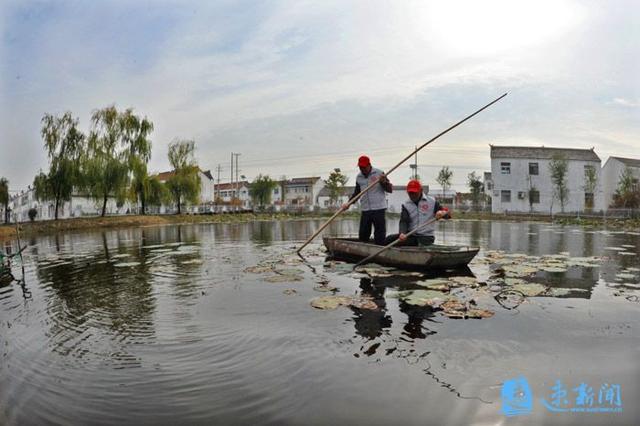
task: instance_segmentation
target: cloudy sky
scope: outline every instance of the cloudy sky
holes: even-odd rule
[[[130,107],[154,121],[152,171],[167,170],[167,144],[176,138],[195,139],[200,167],[214,170],[221,163],[223,180],[229,180],[231,151],[240,153],[240,172],[251,179],[261,172],[275,177],[324,176],[337,166],[354,178],[356,157],[365,152],[380,169],[390,168],[413,148],[506,91],[508,97],[426,148],[418,157],[420,175],[430,184],[443,164],[454,169],[454,189],[464,190],[468,172],[489,170],[489,144],[594,148],[604,162],[609,155],[640,157],[640,3],[636,1],[529,1],[493,0],[473,1],[193,1],[3,1],[0,5],[0,174],[10,179],[13,190],[26,187],[39,169],[48,167],[40,135],[40,120],[45,112],[60,114],[69,109],[87,131],[91,110],[113,104],[121,108]],[[405,165],[391,176],[393,183],[404,184],[410,173]]]

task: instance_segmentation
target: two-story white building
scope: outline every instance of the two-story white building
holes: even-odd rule
[[[251,200],[249,191],[250,185],[248,181],[240,181],[236,182],[218,184],[214,185],[216,210],[219,211],[226,211],[231,209],[231,207],[237,207],[243,209],[248,209],[251,205]],[[232,200],[238,200],[240,204],[232,206]]]
[[[284,203],[286,208],[300,209],[305,210],[312,210],[317,205],[320,192],[325,185],[323,180],[319,177],[305,177],[301,178],[295,178],[287,180],[283,186],[285,191],[284,196]]]
[[[604,199],[601,188],[600,175],[600,159],[593,149],[573,149],[540,147],[490,146],[491,168],[491,204],[493,213],[514,212],[533,212],[556,213],[561,212],[561,205],[555,194],[548,165],[556,155],[567,160],[566,184],[568,189],[568,194],[564,207],[564,212],[579,212],[591,209],[598,212],[604,208]],[[591,169],[596,172],[597,183],[594,191],[588,191],[586,176]]]
[[[640,159],[635,159],[611,156],[607,160],[602,169],[602,187],[604,195],[604,202],[606,207],[612,206],[613,198],[619,184],[621,176],[626,168],[630,170],[635,179],[636,182],[640,182]]]

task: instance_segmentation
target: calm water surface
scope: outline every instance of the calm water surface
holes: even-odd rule
[[[286,256],[322,222],[296,221],[154,227],[68,234],[31,239],[25,255],[25,284],[0,282],[0,424],[209,424],[214,423],[333,424],[638,424],[640,392],[640,290],[620,291],[609,285],[623,269],[640,265],[640,234],[533,223],[454,221],[439,225],[438,243],[474,245],[489,250],[540,255],[569,252],[571,256],[607,256],[600,268],[571,268],[567,273],[538,273],[537,280],[552,286],[583,289],[571,297],[535,297],[513,310],[503,309],[489,296],[481,304],[497,312],[491,319],[458,320],[400,302],[386,293],[407,285],[408,277],[365,278],[324,270],[325,257],[317,242],[308,249],[309,265],[292,266],[304,270],[304,281],[285,283],[264,282],[264,275],[243,272],[249,265]],[[623,413],[550,413],[538,402],[558,379],[569,388],[585,382],[597,390],[604,382],[621,385]],[[531,415],[507,418],[500,412],[501,382],[522,375],[529,381],[536,399]],[[343,295],[372,295],[381,309],[374,312],[343,308],[331,311],[314,310],[308,301],[323,294],[313,288],[327,281]],[[345,220],[331,225],[330,234],[355,234],[357,222]],[[473,264],[470,270],[480,277],[487,272],[485,265]],[[637,272],[627,283],[640,282]],[[626,252],[610,249],[626,245]]]

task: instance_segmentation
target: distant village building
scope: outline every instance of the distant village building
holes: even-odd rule
[[[331,196],[329,188],[325,186],[320,190],[317,201],[318,206],[323,209],[327,209],[333,207],[338,207],[347,202],[355,190],[355,186],[345,186],[341,188],[342,192],[338,197],[332,204]]]
[[[640,180],[640,159],[632,159],[612,156],[608,158],[603,167],[601,172],[602,180],[602,187],[604,195],[604,202],[606,207],[611,206],[622,174],[625,168],[629,168],[635,179],[636,186]]]
[[[549,165],[554,155],[562,155],[568,161],[567,184],[569,192],[564,208],[564,212],[580,212],[586,210],[589,205],[593,205],[593,210],[598,211],[603,209],[604,205],[600,179],[600,159],[592,149],[573,149],[538,147],[490,146],[491,168],[491,207],[493,213],[514,212],[561,212],[560,202],[554,198],[554,188],[549,170]],[[598,184],[593,192],[585,191],[585,174],[590,167],[596,171]]]
[[[249,192],[250,186],[249,181],[238,181],[240,182],[235,182],[219,184],[214,185],[215,197],[215,203],[216,210],[221,212],[231,210],[234,208],[247,209],[251,208],[251,200]],[[237,200],[238,204],[232,204],[233,200]]]
[[[284,197],[284,201],[286,209],[313,210],[318,204],[318,197],[322,189],[325,185],[323,180],[319,177],[304,177],[302,178],[294,178],[286,181],[284,185],[285,192]]]
[[[34,189],[30,187],[26,191],[22,191],[12,196],[10,202],[10,207],[12,215],[20,222],[30,221],[29,214],[29,210],[36,209],[36,221],[55,219],[55,200],[47,200],[41,201],[36,199]],[[63,219],[102,215],[103,201],[95,199],[85,194],[77,193],[73,193],[69,201],[61,202],[58,207],[58,218]],[[108,197],[105,211],[105,215],[124,214],[136,213],[134,207],[127,201],[119,205],[114,197]]]

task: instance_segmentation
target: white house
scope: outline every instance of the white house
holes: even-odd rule
[[[302,178],[294,178],[286,181],[284,185],[284,201],[286,208],[290,208],[308,210],[312,210],[317,204],[318,197],[322,189],[325,185],[323,180],[319,177],[304,177]]]
[[[217,206],[216,208],[222,211],[229,210],[232,200],[236,199],[240,201],[239,208],[244,209],[250,208],[251,202],[249,191],[249,187],[250,185],[248,181],[239,181],[228,183],[218,184],[214,185],[215,197]]]
[[[602,180],[602,188],[604,196],[604,203],[605,207],[609,207],[613,203],[613,198],[618,186],[620,178],[625,168],[629,168],[635,179],[636,183],[640,180],[640,159],[632,159],[612,156],[608,158],[603,167],[601,172]]]
[[[592,149],[574,149],[539,147],[490,146],[492,191],[491,196],[492,213],[501,213],[510,211],[521,212],[551,212],[556,213],[561,211],[560,203],[554,196],[554,190],[549,169],[549,165],[555,155],[563,156],[568,161],[567,184],[569,191],[564,208],[564,212],[578,212],[586,210],[590,204],[597,211],[602,210],[604,205],[600,179],[600,159]],[[585,191],[585,177],[589,168],[595,169],[598,183],[594,192]]]
[[[10,209],[19,222],[25,222],[30,220],[29,215],[29,210],[33,208],[37,211],[35,221],[46,220],[51,220],[55,219],[55,200],[50,200],[40,201],[36,199],[34,189],[30,187],[26,191],[22,191],[12,196],[10,202]],[[69,201],[61,202],[58,207],[58,218],[63,219],[87,216],[96,216],[102,214],[103,202],[81,193],[73,193]],[[120,206],[114,197],[108,197],[105,212],[108,215],[134,213],[134,208],[129,202],[125,202]]]
[[[331,204],[330,193],[329,189],[325,185],[320,191],[317,198],[317,204],[320,208],[327,209],[327,208],[340,206],[348,201],[355,189],[355,186],[344,186],[342,189],[342,194],[338,196],[337,200],[335,201],[333,207]]]

